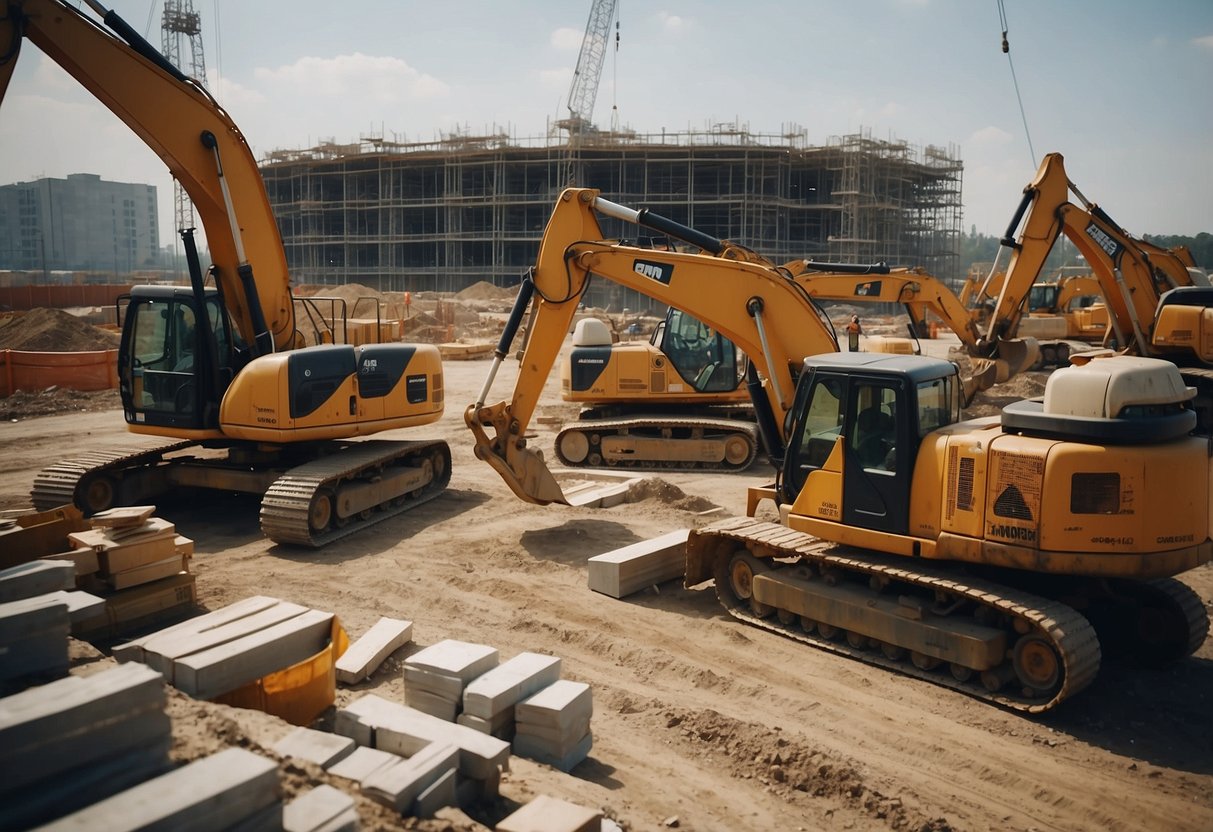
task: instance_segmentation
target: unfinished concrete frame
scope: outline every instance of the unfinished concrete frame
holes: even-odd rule
[[[919,265],[946,279],[958,279],[962,169],[957,148],[919,147],[860,134],[831,138],[825,146],[810,146],[803,131],[779,135],[756,134],[730,126],[706,132],[650,135],[596,133],[583,137],[571,161],[567,144],[552,140],[514,140],[503,135],[448,137],[433,143],[403,144],[379,140],[270,153],[261,167],[283,236],[293,279],[299,283],[360,283],[381,289],[457,291],[481,279],[507,285],[534,261],[541,233],[571,164],[577,182],[601,189],[605,198],[634,207],[646,207],[712,235],[744,244],[779,262],[801,257],[840,262],[887,262],[891,265]],[[604,223],[605,233],[636,239],[638,228]],[[617,287],[598,287],[607,302],[627,304]]]

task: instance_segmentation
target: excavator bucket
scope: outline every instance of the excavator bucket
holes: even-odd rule
[[[1024,337],[1011,339],[998,339],[997,344],[997,358],[994,363],[997,371],[996,383],[1002,383],[1033,366],[1039,358],[1040,352],[1039,342],[1034,338]]]
[[[509,448],[505,456],[501,454],[490,439],[481,418],[482,412],[476,405],[470,405],[465,412],[465,422],[475,435],[474,455],[489,463],[501,476],[514,493],[522,500],[541,505],[553,503],[567,503],[560,486],[545,463],[541,452],[517,444]]]
[[[994,360],[982,358],[971,358],[972,371],[970,376],[962,380],[964,401],[966,406],[977,393],[988,389],[997,383],[997,375],[998,369]]]

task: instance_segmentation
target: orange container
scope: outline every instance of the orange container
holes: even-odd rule
[[[335,702],[336,677],[335,663],[349,647],[348,636],[334,615],[330,642],[325,648],[311,657],[285,669],[275,672],[215,699],[218,703],[261,711],[277,716],[294,725],[308,726]]]

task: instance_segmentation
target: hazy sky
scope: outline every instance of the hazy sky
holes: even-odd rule
[[[593,120],[607,127],[615,105],[621,125],[643,133],[688,130],[733,121],[757,133],[779,133],[792,124],[804,128],[814,145],[853,131],[950,149],[963,159],[963,228],[1001,235],[1043,153],[1062,151],[1071,180],[1133,234],[1213,232],[1213,0],[1005,0],[1011,50],[1034,154],[1030,150],[1001,36],[997,0],[773,0],[619,2],[620,46],[607,54]],[[565,115],[564,104],[591,3],[587,0],[397,1],[193,0],[202,22],[209,87],[243,131],[259,159],[265,151],[377,135],[404,141],[425,141],[456,130],[477,134],[501,129],[517,137],[543,135],[549,120]],[[0,112],[0,184],[80,172],[159,186],[162,245],[171,241],[172,183],[157,157],[50,61],[28,43]],[[115,11],[159,46],[162,2],[112,0]]]

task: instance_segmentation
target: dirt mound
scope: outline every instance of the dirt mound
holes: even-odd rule
[[[659,502],[681,510],[698,513],[718,507],[704,497],[689,496],[677,486],[661,478],[647,477],[629,486],[626,500],[630,503],[653,498]]]
[[[27,313],[0,318],[0,348],[34,352],[65,352],[117,349],[121,335],[94,326],[60,309],[36,308]]]
[[[1042,397],[1049,376],[1048,372],[1024,372],[1003,383],[999,384],[977,394],[969,407],[965,409],[964,415],[969,418],[994,415],[998,415],[1006,405],[1026,399]]]
[[[812,746],[793,734],[787,736],[779,729],[741,721],[708,709],[697,710],[672,708],[662,714],[671,740],[681,746],[684,753],[713,760],[739,780],[756,780],[764,785],[767,792],[790,802],[809,796],[813,799],[848,808],[885,822],[893,829],[912,829],[948,832],[953,828],[945,818],[929,818],[904,805],[901,798],[883,794],[868,784],[858,762]]]
[[[0,397],[0,421],[13,422],[32,417],[77,412],[92,412],[110,410],[120,410],[122,406],[119,391],[115,389],[96,391],[77,391],[59,387],[51,387],[40,391],[27,391],[19,390],[6,397]]]
[[[455,297],[461,300],[497,300],[513,298],[517,290],[497,287],[486,281],[480,281],[456,293]]]

